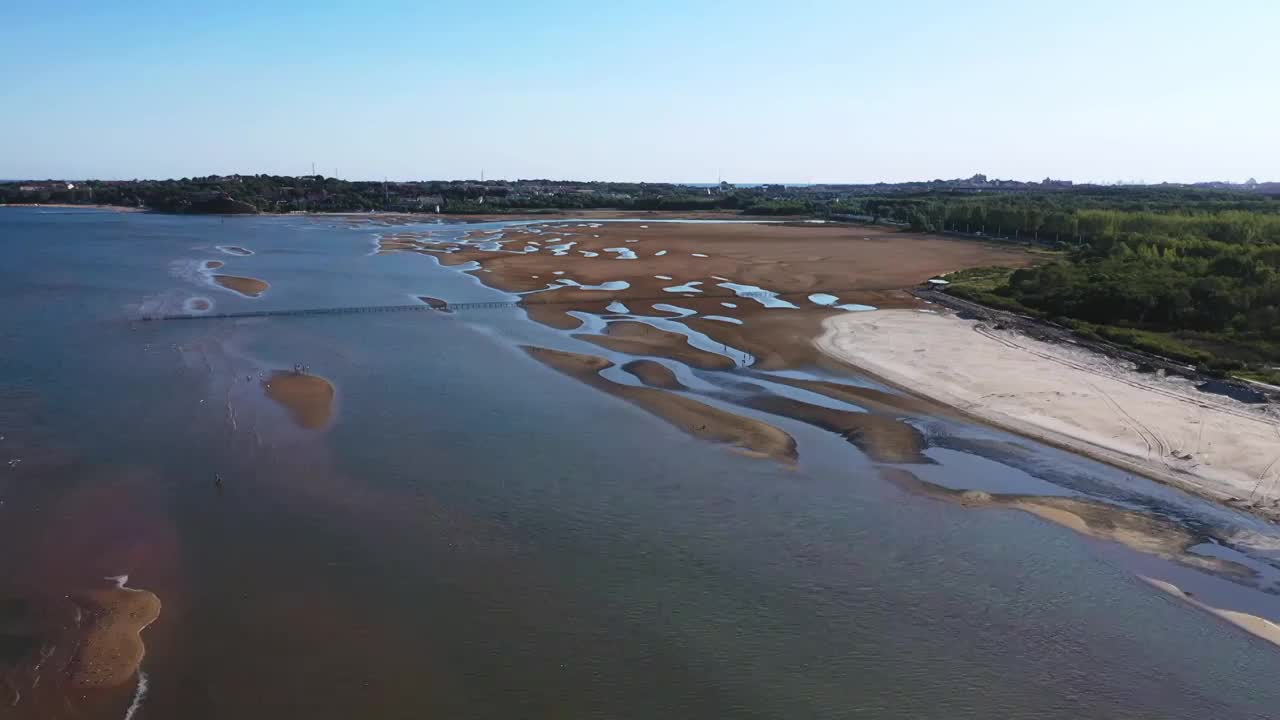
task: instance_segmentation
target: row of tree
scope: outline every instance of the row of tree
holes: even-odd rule
[[[1175,211],[1133,210],[1064,207],[1060,204],[1003,197],[985,199],[960,199],[950,202],[934,200],[878,199],[864,201],[860,209],[876,221],[884,219],[906,225],[919,232],[963,232],[1036,241],[1048,241],[1078,244],[1126,233],[1201,238],[1232,243],[1280,242],[1280,205],[1271,200],[1251,209],[1220,209],[1215,203],[1203,208],[1187,204]]]
[[[1197,350],[1191,358],[1213,367],[1232,369],[1248,367],[1275,378],[1280,367],[1280,244],[1269,231],[1250,230],[1257,225],[1270,229],[1273,217],[1240,218],[1235,211],[1226,217],[1206,216],[1188,225],[1179,223],[1168,226],[1179,235],[1130,232],[1114,228],[1147,222],[1142,218],[1120,219],[1116,225],[1099,230],[1095,240],[1074,248],[1063,260],[1014,272],[995,293],[1047,316],[1083,321],[1101,326],[1161,333]]]

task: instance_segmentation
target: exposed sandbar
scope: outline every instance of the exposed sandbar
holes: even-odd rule
[[[692,346],[685,335],[660,329],[639,321],[617,321],[609,323],[604,335],[577,334],[573,337],[619,352],[637,355],[655,355],[678,360],[693,367],[710,370],[725,370],[735,367],[734,361],[726,356],[706,351]]]
[[[613,365],[608,360],[596,356],[525,346],[526,352],[539,361],[595,388],[626,400],[663,419],[690,434],[710,441],[730,445],[743,452],[755,456],[792,462],[797,456],[795,441],[789,434],[774,426],[755,419],[731,413],[687,397],[656,388],[624,385],[612,382],[600,376],[600,371]]]
[[[756,395],[737,401],[744,406],[797,420],[836,433],[878,462],[905,463],[933,463],[922,451],[927,447],[923,435],[914,427],[897,419],[871,413],[846,411],[807,403],[777,395]]]
[[[88,593],[84,599],[85,610],[91,618],[72,671],[71,681],[74,686],[85,688],[99,688],[116,687],[129,681],[137,671],[145,653],[141,632],[159,616],[161,603],[155,595],[147,591],[119,588]]]
[[[219,285],[244,296],[254,298],[258,297],[270,287],[269,283],[259,279],[253,278],[218,274],[211,277]]]
[[[1171,521],[1105,503],[1073,497],[1020,494],[994,494],[976,490],[957,490],[926,481],[901,468],[880,468],[881,476],[907,492],[972,508],[1010,508],[1024,511],[1087,536],[1119,543],[1136,550],[1230,578],[1250,579],[1256,573],[1246,566],[1227,560],[1192,553],[1188,550],[1207,539]]]
[[[333,385],[326,379],[320,376],[288,371],[276,371],[263,384],[265,395],[287,409],[298,426],[307,429],[317,429],[325,426],[332,417],[335,391]]]
[[[447,301],[440,299],[428,296],[417,296],[417,299],[435,310],[445,312],[453,312],[449,309]]]
[[[1276,645],[1280,645],[1280,625],[1256,615],[1212,606],[1199,600],[1172,583],[1145,576],[1139,576],[1142,581],[1166,593],[1195,607],[1210,613],[1243,630]]]
[[[635,376],[648,386],[670,390],[683,390],[688,389],[677,378],[674,372],[663,364],[650,360],[637,360],[624,364],[621,368]]]

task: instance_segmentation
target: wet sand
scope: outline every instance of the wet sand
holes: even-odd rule
[[[922,480],[909,471],[899,468],[881,467],[880,473],[882,477],[908,493],[944,501],[970,508],[1005,508],[1021,510],[1084,535],[1121,544],[1141,552],[1229,578],[1248,579],[1256,575],[1252,569],[1232,561],[1191,553],[1189,549],[1205,541],[1205,537],[1198,535],[1171,521],[1099,502],[1072,497],[1017,494],[995,494],[973,490],[956,490]]]
[[[265,395],[287,409],[297,425],[305,429],[318,429],[328,424],[332,416],[335,391],[333,385],[326,379],[319,376],[288,371],[277,371],[262,383]]]
[[[238,256],[250,256],[254,254],[251,250],[240,246],[230,245],[223,246],[217,246],[217,249],[227,254]]]
[[[947,416],[950,410],[947,406],[914,396],[888,392],[874,388],[829,381],[801,379],[779,375],[769,375],[770,381],[823,395],[836,400],[880,412],[900,415],[904,412],[926,416]]]
[[[686,336],[678,333],[666,331],[638,321],[617,321],[609,323],[605,335],[575,334],[573,337],[619,352],[635,355],[656,355],[678,360],[692,367],[709,370],[725,370],[735,367],[734,362],[728,357],[696,348],[689,344]]]
[[[83,605],[91,619],[71,676],[73,685],[83,688],[97,688],[116,687],[126,683],[136,674],[145,653],[141,632],[159,617],[161,606],[159,599],[150,592],[125,588],[116,588],[86,594]]]
[[[214,282],[245,297],[256,298],[269,289],[270,284],[260,279],[219,274],[211,276]]]
[[[440,259],[449,266],[477,260],[494,275],[484,281],[503,290],[520,292],[544,288],[556,269],[583,285],[596,285],[613,280],[627,280],[633,287],[615,296],[663,297],[664,289],[697,280],[703,283],[702,294],[734,295],[716,284],[713,275],[784,294],[894,290],[915,285],[937,274],[968,267],[991,264],[1028,265],[1036,258],[1017,248],[901,232],[878,227],[824,225],[804,226],[743,223],[663,223],[601,222],[598,227],[539,225],[503,228],[501,239],[511,251],[536,241],[544,250],[536,252],[495,252],[463,245]],[[470,242],[494,238],[494,234],[480,231],[466,237]],[[637,258],[626,261],[609,248],[629,249]],[[544,248],[573,241],[559,256]]]
[[[688,389],[677,378],[674,372],[664,365],[651,360],[637,360],[625,364],[621,368],[635,376],[648,386],[663,389],[680,391]]]
[[[827,321],[827,332],[816,343],[823,351],[919,395],[945,403],[985,422],[1085,455],[1215,501],[1248,509],[1264,516],[1276,516],[1280,505],[1280,419],[1261,409],[1195,390],[1188,382],[1139,374],[1118,362],[1079,348],[1048,344],[945,314],[884,311],[844,316]]]
[[[1140,579],[1153,587],[1195,607],[1214,615],[1243,630],[1276,645],[1280,645],[1280,625],[1256,615],[1215,607],[1201,601],[1172,583],[1140,575]]]
[[[904,290],[937,274],[975,265],[1027,266],[1038,258],[1019,248],[908,233],[877,226],[740,223],[615,222],[547,221],[442,236],[430,230],[396,232],[381,237],[379,252],[429,254],[448,267],[477,262],[476,277],[489,286],[512,293],[526,293],[523,298],[529,318],[558,329],[576,329],[582,323],[566,313],[576,310],[600,315],[611,300],[624,303],[633,315],[676,319],[720,343],[754,355],[757,369],[777,369],[813,366],[837,368],[842,364],[818,351],[811,344],[825,318],[844,312],[809,299],[816,292],[835,296],[840,304],[852,303],[877,307],[916,307],[920,304]],[[779,294],[776,301],[742,296],[753,288]],[[647,351],[665,357],[681,344],[654,344]],[[678,320],[664,304],[697,313]],[[609,347],[634,346],[632,337],[621,342],[609,340]],[[709,315],[741,321],[742,325],[702,317]],[[621,289],[586,289],[582,286],[615,288],[609,283],[626,283]]]
[[[530,356],[546,365],[607,393],[626,400],[663,419],[690,434],[714,442],[729,445],[748,455],[792,462],[797,456],[795,441],[790,435],[774,426],[755,419],[737,415],[687,397],[651,387],[640,387],[618,384],[601,377],[598,373],[614,364],[601,357],[528,346],[525,350]]]
[[[208,270],[213,270],[218,269],[224,266],[224,264],[222,261],[214,260],[208,260],[203,263],[203,269]]]
[[[436,298],[428,296],[417,296],[417,299],[435,310],[443,312],[451,312],[446,301]]]
[[[922,453],[926,445],[919,430],[896,419],[879,415],[840,410],[807,403],[776,395],[756,395],[737,402],[742,405],[768,413],[794,419],[840,435],[876,461],[895,463],[933,463]]]

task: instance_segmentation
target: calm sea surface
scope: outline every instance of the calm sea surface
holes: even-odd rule
[[[117,574],[161,597],[162,617],[145,632],[148,689],[134,718],[865,718],[1262,718],[1280,709],[1280,650],[1144,586],[1134,570],[1190,584],[1199,573],[1080,536],[1020,512],[967,509],[907,495],[879,478],[873,463],[838,436],[772,417],[800,443],[796,468],[728,453],[528,359],[520,343],[600,353],[511,309],[449,314],[424,312],[138,322],[143,313],[179,312],[191,298],[208,298],[215,312],[409,303],[419,293],[458,302],[507,297],[419,255],[371,255],[375,229],[325,219],[180,217],[76,210],[0,209],[0,595],[32,588],[65,593]],[[262,393],[259,375],[299,363],[337,387],[336,416],[326,431],[304,431]],[[959,487],[1062,493],[1068,489],[983,457],[935,448],[921,477]],[[1026,442],[1038,465],[1080,484],[1108,484],[1213,520],[1223,513],[1064,454]],[[206,259],[226,262],[220,272],[265,279],[272,288],[257,301],[209,285],[197,269]],[[86,715],[122,718],[131,688]],[[225,255],[219,245],[250,247],[252,257]],[[0,717],[24,717],[21,702]]]

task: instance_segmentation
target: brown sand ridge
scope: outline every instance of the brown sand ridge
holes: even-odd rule
[[[254,298],[258,297],[270,287],[269,283],[259,279],[246,277],[217,274],[211,278],[219,285],[245,296]]]
[[[444,312],[452,312],[448,307],[448,303],[444,300],[428,296],[417,296],[418,300],[432,308],[432,309]]]
[[[878,462],[903,463],[932,463],[933,461],[921,453],[927,447],[923,436],[916,428],[893,418],[862,412],[845,411],[807,403],[777,395],[756,395],[735,402],[750,408],[800,421],[840,435]]]
[[[119,588],[88,593],[84,599],[84,605],[91,618],[72,671],[71,680],[73,685],[83,688],[107,688],[122,685],[130,680],[137,671],[146,650],[139,633],[159,616],[161,603],[155,595],[147,591]]]
[[[1204,538],[1171,521],[1100,502],[1072,497],[1013,494],[995,494],[974,490],[956,490],[922,480],[910,472],[899,468],[880,468],[882,477],[907,492],[972,508],[1004,507],[1024,511],[1087,536],[1119,543],[1136,550],[1229,578],[1249,579],[1257,575],[1252,569],[1231,561],[1189,553],[1189,548],[1204,542]]]
[[[307,429],[316,429],[325,426],[332,416],[335,391],[333,385],[325,378],[310,374],[287,371],[277,371],[262,383],[266,396],[287,409],[296,423],[301,427]]]
[[[217,260],[209,260],[204,262],[204,268],[207,270],[211,270],[218,269],[224,266],[224,262]]]
[[[572,241],[576,243],[560,257],[544,250],[532,253],[496,253],[465,247],[443,259],[449,265],[478,261],[495,276],[484,280],[506,291],[527,291],[545,287],[553,270],[564,270],[566,276],[588,286],[613,280],[626,280],[660,298],[665,296],[661,288],[702,280],[703,292],[732,297],[734,293],[714,285],[713,274],[783,294],[891,290],[914,286],[935,275],[967,267],[995,264],[1029,266],[1034,256],[1008,246],[902,232],[876,226],[825,225],[808,226],[746,223],[651,223],[603,223],[597,228],[556,228],[547,224],[503,229],[504,249],[517,250],[532,241],[544,246]],[[620,260],[605,248],[626,248],[639,256],[634,260]],[[630,289],[611,294],[619,298],[638,295]],[[494,234],[478,234],[474,239],[491,239]],[[654,275],[672,276],[672,281],[657,280]],[[586,257],[581,251],[596,252],[597,257]]]
[[[642,382],[651,387],[672,390],[684,390],[688,389],[677,378],[674,372],[666,366],[651,360],[636,360],[623,365],[622,369],[639,378]]]
[[[904,394],[887,392],[879,389],[829,381],[800,379],[777,375],[771,375],[767,378],[773,382],[787,385],[819,394],[841,401],[879,412],[896,413],[903,412],[933,416],[944,416],[951,414],[947,406],[926,399]]]
[[[534,304],[526,306],[526,312],[529,318],[544,325],[562,330],[575,330],[582,326],[582,321],[568,314],[563,306],[544,304]],[[604,313],[603,304],[595,313]],[[576,309],[583,309],[587,304],[576,306]]]
[[[749,455],[792,462],[797,456],[795,441],[789,434],[774,426],[755,419],[734,414],[687,397],[656,388],[624,385],[612,382],[599,375],[600,371],[612,366],[612,362],[600,357],[536,347],[526,346],[524,351],[546,365],[602,391],[626,400],[699,438],[730,445]]]
[[[660,329],[639,321],[615,321],[608,324],[604,335],[576,334],[572,336],[615,351],[636,355],[657,355],[678,360],[692,367],[710,370],[725,370],[735,367],[735,363],[728,357],[693,347],[684,335]]]

